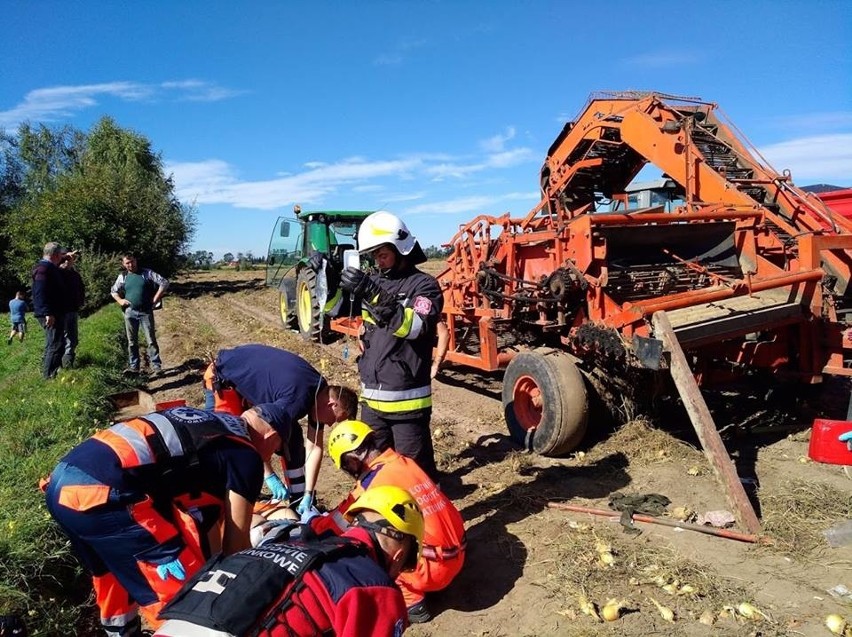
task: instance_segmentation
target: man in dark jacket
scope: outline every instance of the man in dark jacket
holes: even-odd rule
[[[60,252],[61,256],[61,262],[59,266],[63,281],[63,286],[66,302],[66,309],[64,321],[64,353],[62,359],[62,367],[67,368],[73,367],[76,357],[76,349],[78,342],[78,313],[85,301],[85,286],[81,276],[75,268],[78,252],[62,248]]]
[[[342,272],[340,287],[342,292],[360,302],[363,331],[361,338],[363,349],[358,365],[361,381],[361,417],[376,433],[376,440],[381,448],[391,447],[414,460],[437,483],[439,478],[435,463],[430,428],[432,407],[431,384],[432,351],[443,305],[443,296],[436,278],[414,267],[427,259],[416,239],[401,220],[389,212],[379,211],[367,216],[358,231],[358,252],[373,254],[379,275],[370,275],[357,268],[349,267]]]
[[[61,246],[55,242],[49,242],[44,247],[42,259],[36,264],[32,271],[32,290],[34,315],[44,330],[46,339],[42,365],[42,374],[45,379],[53,378],[61,367],[64,344],[65,298],[61,273],[58,266],[61,260]]]

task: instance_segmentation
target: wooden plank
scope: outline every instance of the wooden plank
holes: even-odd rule
[[[658,311],[652,317],[655,337],[662,340],[665,348],[670,353],[670,372],[716,478],[723,488],[729,505],[732,509],[737,522],[749,533],[760,533],[760,523],[740,481],[736,469],[725,448],[711,415],[673,330],[668,317],[664,311]]]

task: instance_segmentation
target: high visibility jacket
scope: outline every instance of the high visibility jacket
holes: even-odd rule
[[[365,529],[352,528],[344,535],[361,549],[332,554],[304,569],[299,566],[307,557],[299,554],[299,543],[274,544],[247,550],[211,564],[182,590],[181,595],[186,595],[187,587],[212,599],[202,601],[211,609],[195,622],[189,614],[176,613],[180,599],[163,612],[166,617],[183,617],[183,619],[170,619],[154,634],[159,637],[232,637],[234,633],[207,627],[215,617],[225,621],[216,622],[223,628],[233,623],[225,619],[233,612],[238,615],[261,595],[280,590],[278,597],[255,617],[257,623],[250,633],[265,637],[296,637],[322,635],[335,635],[339,637],[395,637],[402,634],[407,625],[407,612],[402,595],[388,575],[378,564],[373,541]],[[276,565],[276,569],[265,568],[266,577],[263,582],[252,570],[251,559]],[[286,569],[295,574],[295,579],[283,586],[274,586],[270,578],[286,578]],[[226,597],[239,600],[240,607],[227,608]],[[230,568],[239,561],[239,568]]]
[[[251,446],[247,426],[242,419],[227,414],[210,412],[187,407],[177,407],[161,412],[155,412],[120,423],[95,433],[92,438],[100,441],[112,448],[124,469],[131,469],[148,465],[159,465],[166,471],[174,463],[181,460],[191,465],[197,462],[196,453],[203,447],[223,437]]]
[[[223,440],[254,450],[244,420],[230,415],[200,410],[188,407],[177,407],[121,422],[98,432],[68,453],[62,461],[80,468],[102,483],[119,489],[148,494],[158,500],[172,499],[180,495],[198,493],[209,480],[200,471],[198,453],[208,446]],[[252,477],[245,475],[246,493],[240,493],[248,499],[254,500]]]
[[[397,299],[399,305],[392,319],[384,326],[378,326],[366,301],[363,305],[361,314],[366,328],[362,338],[364,349],[358,364],[361,382],[361,400],[375,410],[390,418],[431,408],[431,360],[437,325],[443,306],[443,297],[436,278],[413,267],[390,278],[375,275],[371,277],[374,282]]]
[[[92,574],[102,625],[117,633],[134,622],[137,601],[150,624],[156,625],[156,613],[164,602],[176,593],[181,583],[173,578],[162,579],[155,569],[168,561],[178,558],[189,576],[202,567],[210,552],[208,533],[221,518],[227,493],[234,492],[253,503],[260,491],[263,477],[262,460],[249,439],[246,423],[241,418],[185,407],[179,407],[120,422],[100,431],[71,450],[57,467],[46,490],[49,512],[61,524]]]
[[[424,516],[424,551],[421,559],[445,559],[460,553],[464,547],[465,537],[464,523],[460,513],[449,499],[414,461],[391,449],[387,449],[369,463],[369,469],[359,480],[346,499],[326,515],[314,517],[310,522],[311,529],[319,535],[329,531],[339,535],[349,528],[343,514],[364,491],[372,487],[391,485],[406,489],[417,501]]]

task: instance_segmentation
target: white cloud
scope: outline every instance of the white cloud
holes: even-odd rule
[[[790,169],[794,180],[798,185],[805,185],[809,182],[835,182],[839,185],[852,185],[852,133],[839,133],[841,134],[811,136],[794,139],[766,146],[759,149],[761,153],[776,170]]]
[[[485,208],[490,208],[497,198],[493,196],[467,196],[449,200],[427,203],[422,204],[410,207],[405,210],[405,214],[413,215],[420,214],[455,214],[463,212],[469,213],[472,218],[479,213]]]
[[[167,81],[159,84],[145,84],[134,82],[117,82],[72,86],[61,86],[36,89],[26,94],[23,101],[11,109],[0,112],[0,127],[13,128],[25,121],[50,122],[73,116],[77,112],[96,106],[100,99],[113,98],[128,101],[138,101],[162,98],[180,101],[216,101],[232,97],[239,92],[199,80]]]
[[[833,112],[820,112],[797,115],[782,116],[774,119],[779,127],[786,130],[816,132],[820,132],[844,130],[849,130],[852,126],[852,112],[848,111],[837,111]]]
[[[489,169],[510,167],[524,163],[534,158],[535,154],[531,149],[522,147],[493,154],[485,157],[478,161],[470,163],[444,162],[429,166],[425,169],[425,173],[436,181],[442,181],[448,178],[460,179]]]
[[[389,203],[396,203],[410,201],[414,201],[422,199],[426,197],[426,193],[421,191],[422,192],[417,192],[401,194],[391,195],[385,198],[385,201]]]
[[[506,131],[502,134],[497,134],[479,143],[483,151],[490,153],[498,153],[503,151],[505,147],[505,143],[515,137],[516,132],[514,127],[507,127]]]
[[[505,187],[505,169],[537,158],[530,148],[508,148],[506,143],[515,136],[514,129],[508,128],[504,132],[480,143],[478,147],[489,151],[484,154],[457,157],[444,153],[426,153],[390,159],[372,160],[358,155],[334,161],[309,160],[294,172],[280,172],[267,179],[244,180],[226,161],[215,159],[198,162],[178,162],[169,164],[166,169],[173,174],[177,195],[182,199],[202,204],[225,204],[240,208],[273,209],[298,203],[304,205],[340,205],[333,202],[360,199],[365,207],[381,207],[386,204],[422,201],[447,195],[436,194],[435,188],[423,189],[423,184],[430,181],[439,182],[448,177],[454,177],[453,188],[466,188],[468,192]],[[491,196],[464,200],[456,204],[460,210],[501,200]],[[453,204],[437,204],[437,211],[443,211]],[[481,173],[477,181],[466,178],[476,173]],[[483,184],[482,176],[488,176],[488,185]]]
[[[374,64],[378,66],[398,66],[402,64],[403,58],[401,54],[395,53],[390,54],[382,54],[378,56],[374,59]]]
[[[413,158],[370,162],[359,159],[347,159],[336,163],[326,164],[311,162],[304,172],[268,180],[250,181],[240,181],[231,167],[225,162],[218,160],[169,164],[166,169],[173,174],[177,193],[180,199],[192,200],[199,204],[228,204],[242,208],[272,209],[295,203],[319,203],[345,186],[370,185],[359,183],[372,179],[384,177],[401,177],[418,168],[421,160]]]
[[[426,39],[410,39],[402,40],[396,44],[393,50],[377,55],[372,63],[377,66],[400,66],[406,59],[406,54],[416,49],[426,46],[428,42]]]
[[[362,185],[354,186],[351,190],[358,193],[370,193],[385,191],[385,187],[379,184],[366,184]]]
[[[538,193],[532,192],[525,193],[519,192],[511,192],[500,195],[476,195],[435,202],[421,204],[407,208],[403,212],[410,215],[423,214],[450,214],[467,213],[471,219],[480,214],[500,215],[508,211],[501,208],[500,204],[505,202],[522,200],[535,203],[539,198]],[[526,210],[519,214],[526,214]]]

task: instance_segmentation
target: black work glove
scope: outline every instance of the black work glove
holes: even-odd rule
[[[342,290],[360,299],[366,298],[369,302],[368,288],[374,297],[379,288],[370,279],[368,275],[359,268],[348,267],[342,272],[340,284]]]
[[[394,316],[398,304],[392,294],[384,290],[373,281],[370,276],[358,268],[348,267],[343,271],[340,284],[343,291],[348,293],[365,302],[369,307],[364,308],[370,312],[380,325],[386,324]]]
[[[315,272],[319,272],[322,268],[323,260],[324,259],[328,260],[326,255],[323,252],[315,251],[307,261],[307,267]]]

